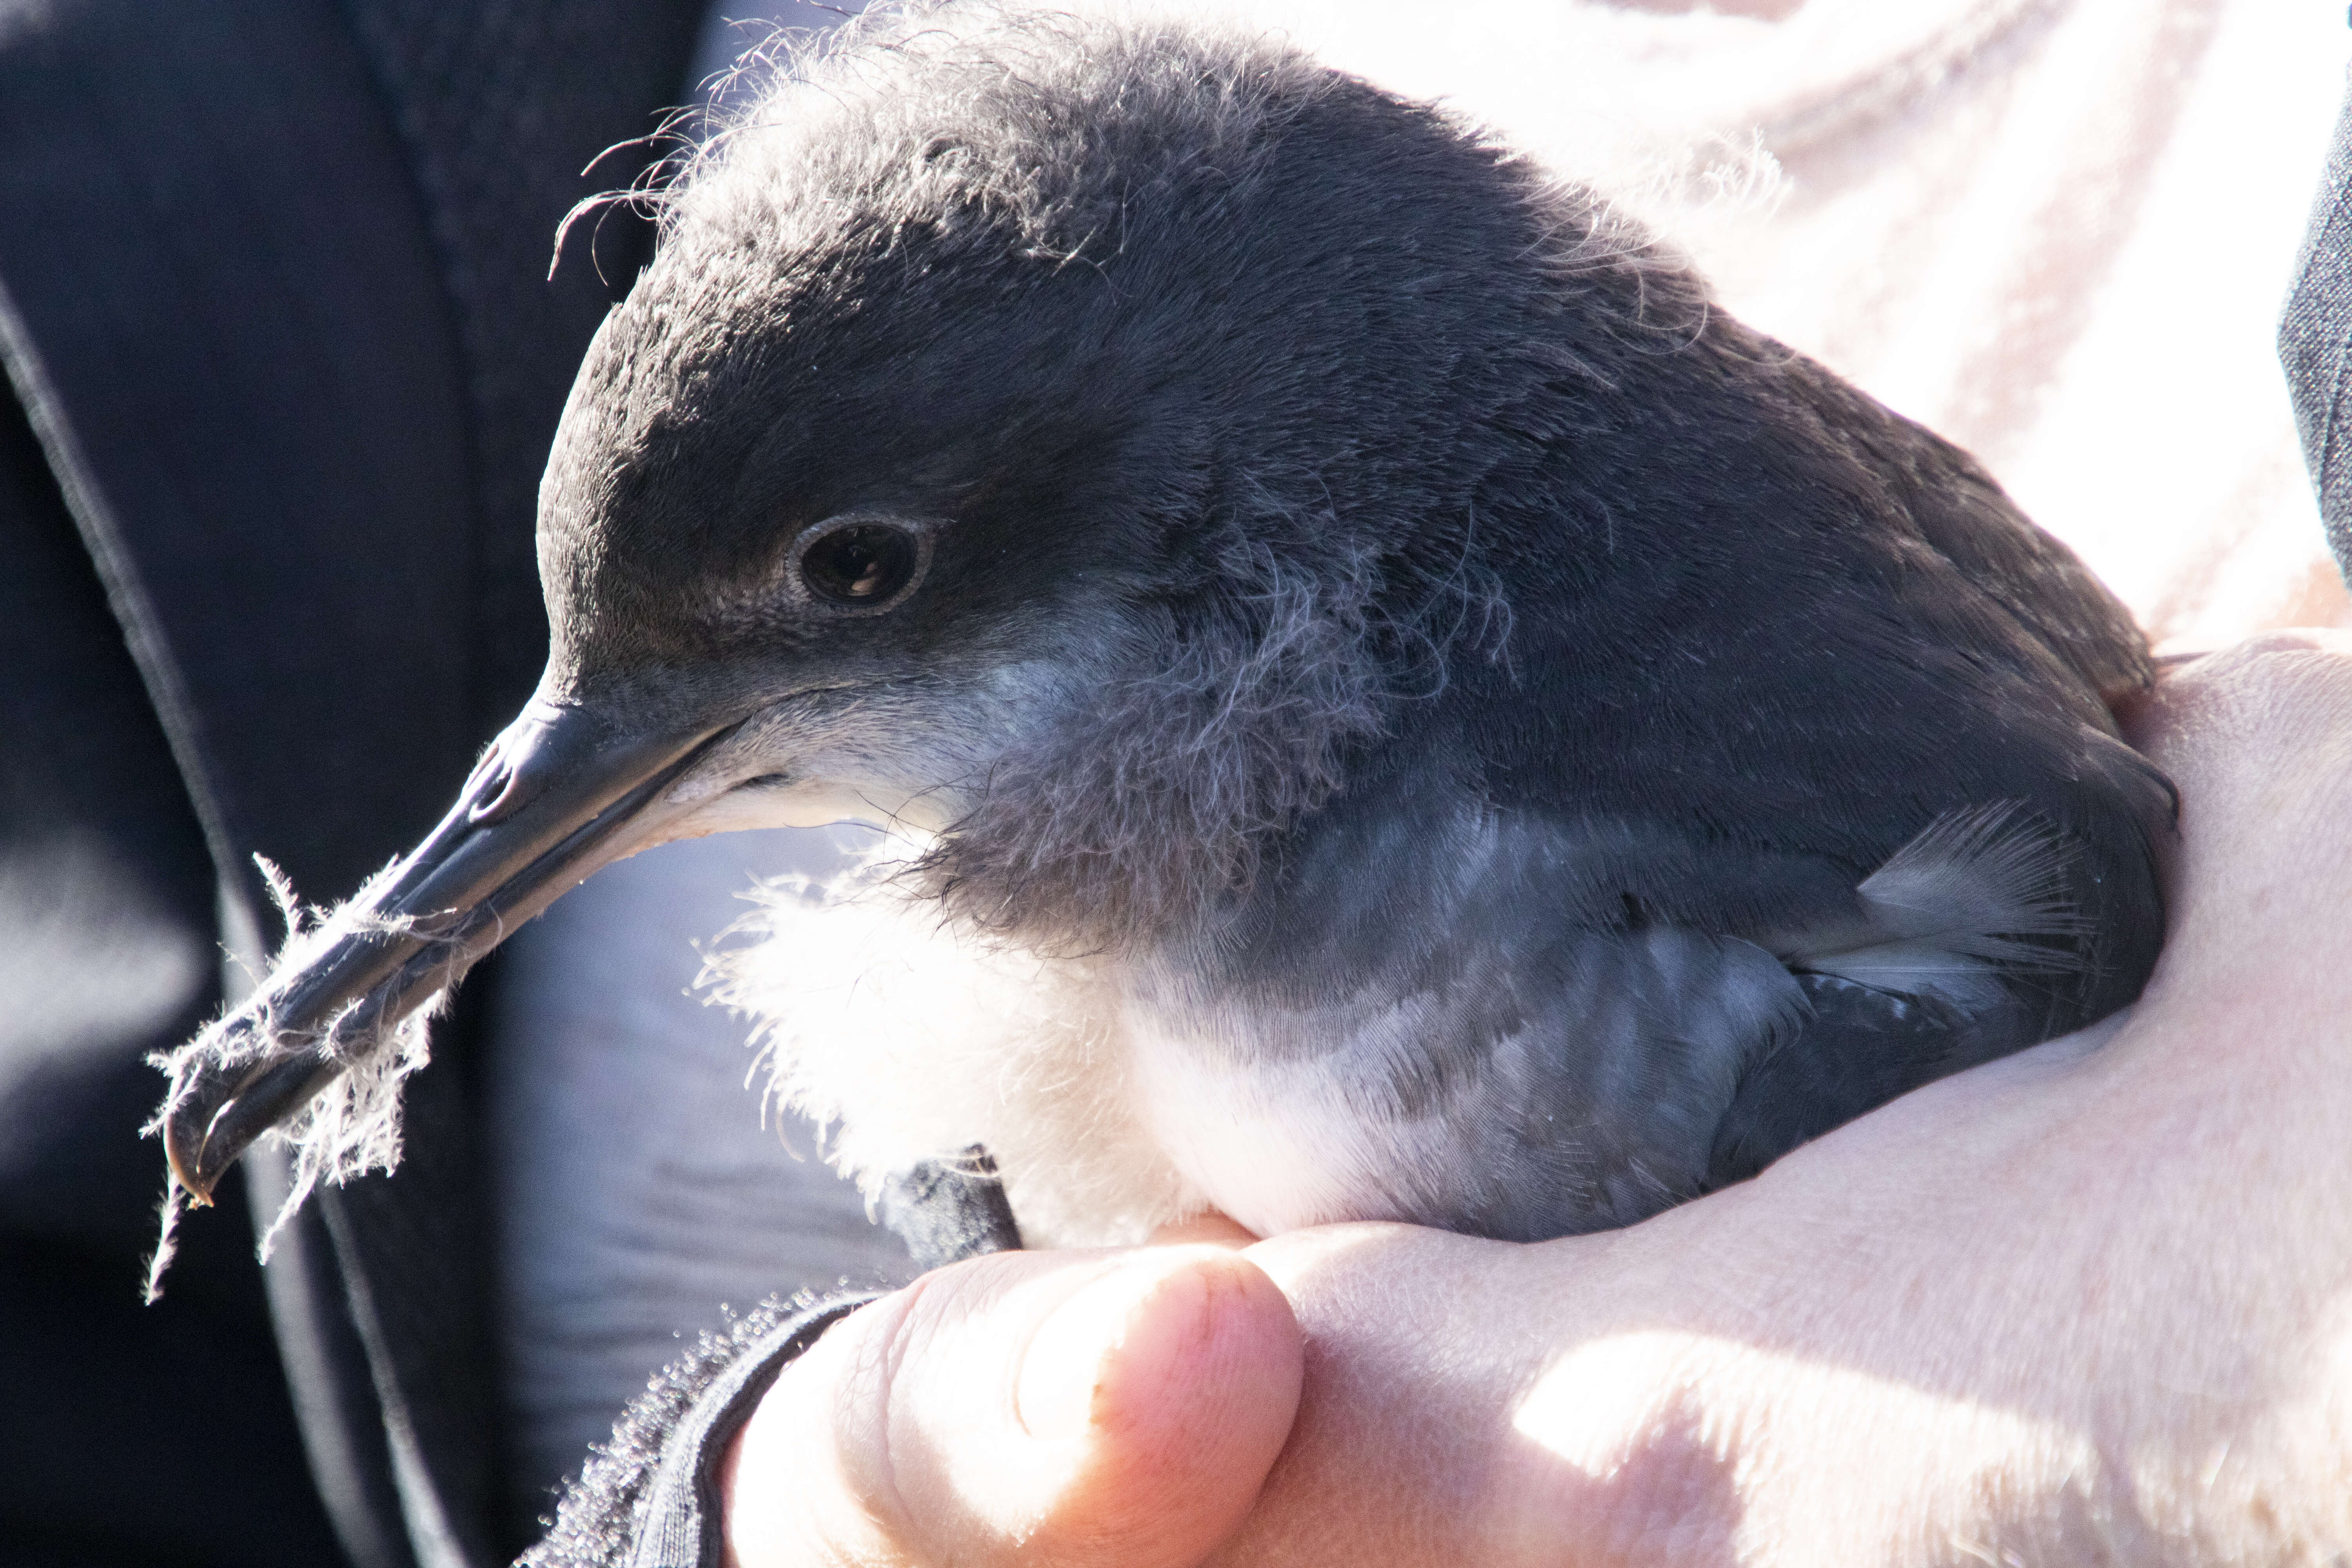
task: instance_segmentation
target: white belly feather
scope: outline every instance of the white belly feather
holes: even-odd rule
[[[1622,1224],[1696,1189],[1713,1129],[1748,1050],[1790,1025],[1805,1006],[1783,963],[1968,1008],[2000,994],[1994,963],[2062,963],[2018,938],[2076,930],[2054,893],[2058,847],[2032,822],[1998,805],[1941,816],[1858,888],[1857,915],[1838,930],[1791,934],[1774,948],[1669,929],[1591,939],[1575,992],[1549,998],[1550,1023],[1488,1019],[1475,1071],[1432,1073],[1431,1042],[1464,1037],[1465,1024],[1411,989],[1319,998],[1207,996],[1185,971],[1099,959],[1048,960],[970,934],[893,890],[881,863],[833,885],[772,882],[709,974],[716,997],[757,1017],[772,1093],[830,1130],[826,1157],[873,1195],[890,1173],[982,1144],[994,1158],[1030,1245],[1112,1245],[1142,1239],[1154,1226],[1215,1205],[1260,1235],[1348,1218],[1459,1219],[1516,1194],[1514,1184],[1566,1184],[1561,1218]],[[1552,1113],[1582,1117],[1600,1106],[1605,1125],[1551,1128]]]
[[[982,1144],[992,1154],[1029,1245],[1112,1245],[1139,1240],[1156,1226],[1216,1206],[1261,1234],[1390,1211],[1380,1174],[1438,1152],[1373,1145],[1387,1138],[1413,1142],[1410,1127],[1371,1128],[1331,1099],[1331,1061],[1231,1063],[1234,1021],[1177,1016],[1144,1002],[1111,962],[1044,960],[942,927],[935,913],[872,886],[848,890],[790,882],[772,885],[711,964],[715,997],[755,1017],[773,1095],[827,1128],[825,1157],[873,1194],[890,1173]],[[1394,1019],[1398,1043],[1413,1037],[1412,1019]]]
[[[1209,1199],[1179,1173],[1141,1109],[1146,1091],[1108,963],[1042,960],[942,926],[934,909],[910,905],[884,888],[824,889],[782,882],[764,889],[759,906],[711,964],[715,997],[754,1016],[770,1072],[770,1091],[827,1128],[825,1157],[873,1195],[890,1173],[924,1160],[950,1160],[975,1143],[992,1154],[1030,1245],[1108,1246],[1139,1239],[1159,1225],[1206,1208]]]

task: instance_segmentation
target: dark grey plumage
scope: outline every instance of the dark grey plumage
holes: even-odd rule
[[[1530,1238],[1625,1222],[1756,1170],[1791,1146],[1926,1080],[2096,1020],[2138,994],[2162,933],[2149,843],[2168,828],[2169,786],[2120,742],[2106,703],[2148,681],[2147,649],[2123,610],[1963,454],[1717,310],[1686,265],[1607,208],[1448,119],[1259,41],[955,6],[879,22],[702,157],[668,205],[664,250],[599,335],[573,394],[542,493],[541,562],[556,636],[546,681],[435,838],[250,1013],[220,1025],[180,1068],[172,1147],[191,1185],[367,1042],[336,1011],[356,996],[369,1033],[442,984],[582,870],[658,837],[853,809],[940,829],[900,883],[1010,950],[1091,964],[1160,1085],[1194,1085],[1201,1115],[1288,1152],[1231,1171],[1215,1131],[1149,1112],[1189,1194],[1264,1228],[1355,1215]],[[472,908],[424,931],[360,919]]]

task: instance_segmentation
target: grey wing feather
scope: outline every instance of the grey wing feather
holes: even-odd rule
[[[2091,923],[2068,899],[2070,861],[2075,851],[2064,837],[2013,801],[1956,809],[1938,816],[1857,887],[1858,918],[1792,934],[1769,943],[1793,969],[1834,975],[1885,991],[1937,996],[1968,1012],[2000,1002],[2003,973],[2064,973],[2084,963],[2077,940],[2091,933]]]

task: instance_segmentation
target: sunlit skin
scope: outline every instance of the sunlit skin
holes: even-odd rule
[[[2144,1001],[2124,1020],[1926,1088],[1793,1153],[1757,1180],[1616,1233],[1519,1247],[1393,1226],[1343,1226],[1257,1240],[1214,1220],[1139,1254],[1006,1254],[958,1266],[847,1319],[779,1380],[726,1458],[730,1561],[745,1568],[818,1563],[1234,1564],[2135,1563],[2316,1563],[2352,1547],[2352,637],[2278,633],[2175,671],[2133,719],[2134,738],[2181,786],[2183,833],[2168,871],[2173,933]]]

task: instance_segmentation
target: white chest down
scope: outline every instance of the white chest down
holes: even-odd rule
[[[2063,928],[2067,916],[2050,902],[2042,842],[1982,812],[1931,826],[1858,889],[1864,916],[1837,936],[1801,933],[1780,954],[1744,940],[1661,925],[1628,930],[1448,919],[1345,980],[1279,965],[1255,974],[1209,958],[1045,960],[943,924],[930,909],[858,887],[771,886],[741,943],[716,962],[718,998],[756,1016],[774,1095],[829,1128],[827,1158],[873,1192],[893,1173],[982,1144],[994,1158],[1030,1244],[1097,1245],[1137,1241],[1157,1226],[1214,1206],[1261,1235],[1341,1220],[1393,1219],[1520,1239],[1625,1225],[1705,1190],[1714,1140],[1747,1069],[1805,1031],[1822,983],[1870,993],[1901,1015],[1904,996],[1933,996],[1948,1016],[2002,1005],[1998,967],[2017,958],[2014,933]]]
[[[1375,987],[1303,1009],[1242,994],[1188,1001],[1180,988],[1098,962],[1049,962],[990,948],[880,904],[824,908],[788,895],[769,902],[762,940],[727,957],[721,998],[759,1016],[775,1095],[829,1127],[827,1157],[872,1190],[893,1172],[981,1144],[992,1152],[1030,1244],[1099,1245],[1138,1240],[1157,1226],[1213,1206],[1261,1235],[1341,1220],[1394,1219],[1514,1236],[1625,1224],[1695,1192],[1711,1129],[1748,1051],[1801,1005],[1787,971],[1759,947],[1679,933],[1596,940],[1546,1006],[1495,1012],[1496,977],[1474,974],[1449,994]]]
[[[1448,1162],[1447,1128],[1429,1119],[1365,1118],[1334,1089],[1335,1076],[1365,1082],[1393,1068],[1393,1040],[1410,1040],[1419,1008],[1402,1007],[1391,1039],[1354,1038],[1334,1053],[1304,1059],[1261,1056],[1247,1060],[1210,1046],[1196,1030],[1169,1027],[1144,1009],[1129,1015],[1138,1125],[1205,1202],[1260,1236],[1345,1220],[1416,1218],[1397,1174],[1437,1168]]]

